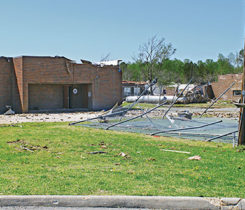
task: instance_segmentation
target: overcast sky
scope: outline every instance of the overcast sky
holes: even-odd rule
[[[139,45],[145,42],[152,36],[157,35],[166,39],[166,42],[171,42],[177,50],[173,58],[197,60],[205,60],[209,58],[216,60],[219,52],[227,56],[230,52],[237,52],[244,46],[245,30],[245,0],[122,0],[20,0],[0,0],[1,4],[0,11],[1,28],[0,33],[0,56],[38,55],[55,56],[64,56],[77,61],[81,58],[93,61],[98,61],[110,52],[110,59],[121,59],[125,61],[132,61],[132,56],[137,55]]]

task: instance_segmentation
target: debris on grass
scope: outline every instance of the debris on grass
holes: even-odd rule
[[[190,154],[190,152],[184,151],[171,150],[165,149],[160,149],[163,151],[170,152],[181,153]]]
[[[188,160],[201,160],[201,157],[198,155],[190,157],[189,156]]]
[[[14,141],[10,141],[6,142],[9,144],[18,143],[26,143],[22,140],[18,139]]]
[[[20,148],[24,150],[31,151],[29,152],[34,152],[34,150],[28,148],[21,145]]]
[[[245,151],[245,147],[243,146],[239,146],[237,150],[237,152],[244,152]]]
[[[125,152],[121,152],[120,154],[119,152],[119,156],[121,156],[125,158],[130,158],[130,156],[129,155],[124,153]]]
[[[154,158],[148,158],[147,161],[156,161],[156,159]]]
[[[33,145],[21,139],[18,139],[14,141],[9,141],[6,143],[11,144],[20,144],[20,149],[23,150],[31,152],[42,150],[45,149],[43,150],[47,150],[48,148],[48,146]]]
[[[106,153],[108,152],[100,151],[95,151],[93,152],[88,152],[88,154],[101,154]]]
[[[0,124],[0,127],[24,127],[22,125],[14,124]]]
[[[107,146],[103,140],[102,143],[101,141],[98,145],[101,147],[99,148],[106,149],[107,149]]]

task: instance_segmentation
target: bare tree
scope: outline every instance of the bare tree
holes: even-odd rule
[[[173,47],[171,43],[166,43],[164,38],[158,38],[156,35],[151,38],[145,43],[141,45],[140,44],[138,57],[136,58],[136,62],[141,63],[142,65],[144,77],[151,83],[155,76],[156,77],[159,72],[159,64],[163,62],[165,59],[169,59],[175,52],[177,50]],[[152,89],[151,90],[151,94],[153,94]]]

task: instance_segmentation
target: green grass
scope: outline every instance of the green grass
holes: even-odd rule
[[[175,104],[174,107],[183,107],[200,108],[207,108],[211,103],[212,102],[209,102],[205,103],[199,103],[181,104]],[[230,101],[218,101],[211,107],[214,108],[236,108],[236,106]],[[142,109],[148,109],[153,108],[157,105],[156,104],[146,103],[139,103],[135,105],[134,108],[137,109],[141,108]],[[129,105],[132,103],[124,102],[123,102],[122,106],[124,107]],[[165,105],[161,107],[167,107],[170,105]]]
[[[228,144],[206,143],[202,142],[160,137],[152,137],[141,134],[135,134],[101,130],[76,126],[68,126],[64,123],[25,123],[20,127],[0,127],[0,194],[25,195],[29,194],[102,195],[155,195],[190,196],[245,197],[245,147],[233,148]],[[192,154],[186,154],[162,151],[161,149],[167,149],[187,151]],[[188,160],[189,156],[200,155],[202,159],[200,161]],[[105,151],[105,154],[88,154],[94,151]],[[126,153],[126,157],[119,156],[121,152]]]

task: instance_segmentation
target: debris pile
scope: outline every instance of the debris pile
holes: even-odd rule
[[[6,115],[14,115],[15,113],[16,112],[12,110],[11,106],[7,105],[6,104],[6,108],[9,109],[3,114]]]
[[[187,92],[184,96],[185,100],[184,99],[184,103],[205,103],[209,101],[210,99],[204,95],[203,91],[202,90],[201,86],[195,86],[195,87]]]

